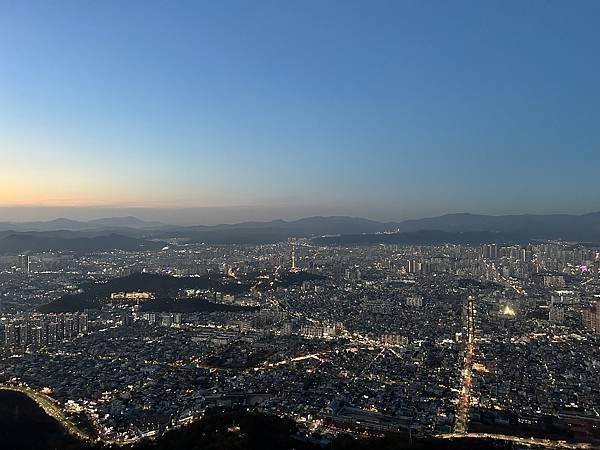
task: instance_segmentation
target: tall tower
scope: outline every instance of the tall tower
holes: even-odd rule
[[[296,265],[296,240],[294,239],[290,239],[291,251],[291,265],[290,272],[295,273],[299,272],[300,270]]]

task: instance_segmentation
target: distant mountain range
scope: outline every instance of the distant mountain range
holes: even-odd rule
[[[511,233],[526,233],[533,236],[537,234],[559,238],[569,235],[599,236],[600,232],[600,211],[581,215],[560,214],[540,215],[527,214],[521,215],[506,215],[496,216],[471,214],[467,213],[449,214],[437,217],[414,220],[408,220],[400,223],[398,227],[400,231],[436,230],[452,232],[483,231],[489,231]]]
[[[63,218],[59,218],[48,221],[20,222],[0,222],[0,231],[56,231],[60,230],[77,231],[103,230],[112,229],[156,229],[164,226],[164,224],[157,222],[149,222],[130,216],[125,217],[119,217],[103,218],[87,221],[80,221]]]
[[[282,241],[290,237],[320,237],[329,235],[329,240],[321,239],[322,243],[335,241],[331,235],[345,236],[345,243],[369,242],[368,238],[359,238],[351,239],[346,236],[388,233],[397,233],[396,240],[403,243],[420,243],[423,239],[423,234],[409,234],[400,238],[399,234],[429,231],[444,232],[436,237],[431,234],[425,238],[425,242],[431,239],[436,242],[445,239],[460,242],[477,242],[481,239],[499,241],[525,241],[533,239],[560,239],[578,241],[600,241],[600,212],[581,215],[556,214],[550,215],[515,215],[495,216],[470,214],[466,213],[445,215],[437,217],[397,222],[381,222],[360,218],[339,216],[306,218],[294,221],[249,222],[231,225],[203,226],[174,228],[157,231],[155,237],[179,235],[197,242],[216,243],[253,243]],[[393,241],[395,239],[380,236],[371,238],[372,243]],[[461,235],[470,232],[469,236]]]
[[[249,222],[208,226],[179,226],[143,221],[134,217],[121,217],[101,219],[85,222],[61,219],[44,222],[12,223],[8,222],[0,223],[0,253],[52,250],[89,251],[111,249],[134,250],[138,248],[158,248],[164,244],[157,242],[173,238],[181,238],[191,242],[217,244],[251,244],[279,242],[291,237],[313,238],[322,245],[390,243],[407,244],[420,244],[450,242],[460,243],[499,242],[524,242],[537,239],[562,239],[570,241],[600,242],[600,212],[580,215],[559,214],[543,215],[514,215],[494,216],[463,213],[399,222],[381,222],[360,218],[342,216],[312,217],[291,221],[277,220],[266,222]]]

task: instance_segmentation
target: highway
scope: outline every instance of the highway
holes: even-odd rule
[[[530,437],[530,438],[499,434],[485,433],[456,433],[456,432],[435,436],[442,439],[458,439],[465,438],[486,439],[504,441],[518,443],[522,445],[535,446],[542,446],[549,449],[556,449],[577,450],[598,448],[599,447],[594,447],[589,443],[571,443],[564,441]]]
[[[12,391],[21,393],[27,396],[34,401],[43,409],[45,413],[57,420],[64,429],[73,436],[81,440],[88,442],[100,442],[110,445],[123,446],[133,444],[141,440],[140,438],[117,440],[105,439],[97,437],[82,429],[68,418],[65,415],[59,404],[52,398],[42,393],[25,386],[16,386],[0,384],[0,390]]]

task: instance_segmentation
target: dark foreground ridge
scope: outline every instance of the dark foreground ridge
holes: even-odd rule
[[[92,450],[93,448],[66,433],[62,426],[56,420],[49,416],[32,400],[24,394],[10,391],[0,390],[0,448],[8,450]]]

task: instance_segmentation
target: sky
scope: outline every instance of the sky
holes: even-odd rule
[[[0,221],[67,217],[88,218],[131,212],[149,219],[185,223],[207,223],[342,214],[392,221],[456,212],[495,214],[564,212],[581,213],[600,210],[600,1],[311,1],[36,1],[4,0],[0,2]]]

